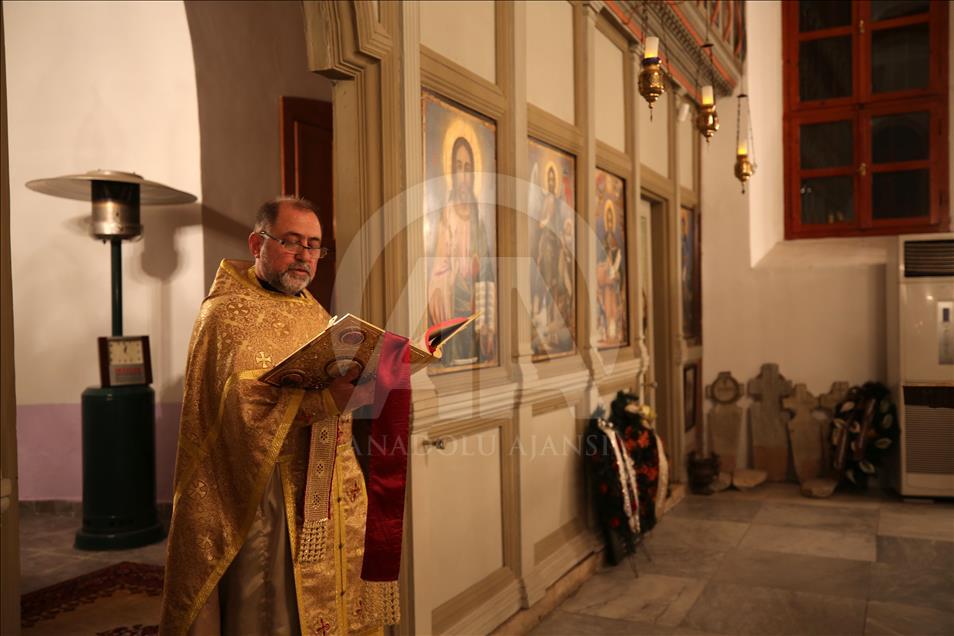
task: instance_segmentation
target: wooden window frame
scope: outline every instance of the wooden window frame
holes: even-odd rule
[[[783,69],[785,196],[785,239],[864,236],[946,231],[950,224],[948,170],[948,91],[947,69],[948,37],[948,2],[931,2],[927,13],[890,19],[872,23],[870,19],[870,1],[852,0],[852,17],[849,25],[802,33],[798,32],[799,2],[783,2]],[[874,32],[922,23],[929,24],[929,57],[932,61],[927,88],[876,94],[871,93],[871,39]],[[801,102],[799,98],[799,46],[801,42],[846,35],[851,37],[852,69],[852,94],[847,97]],[[877,116],[919,111],[929,111],[929,158],[924,160],[874,165],[871,152],[871,118]],[[881,220],[873,219],[871,188],[874,173],[926,168],[929,170],[929,214],[916,217],[903,217]],[[802,224],[800,189],[802,178],[853,175],[854,211],[852,220],[839,223]],[[803,169],[800,162],[800,125],[851,120],[853,128],[853,165],[835,168]]]

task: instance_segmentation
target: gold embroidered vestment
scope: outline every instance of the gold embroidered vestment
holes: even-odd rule
[[[223,261],[194,326],[186,372],[160,634],[186,634],[243,543],[275,468],[280,476],[293,565],[301,633],[322,635],[358,633],[398,621],[397,583],[361,581],[367,499],[364,479],[351,445],[351,417],[338,414],[327,392],[274,388],[256,380],[259,375],[325,329],[330,316],[307,291],[297,297],[263,290],[248,262]]]

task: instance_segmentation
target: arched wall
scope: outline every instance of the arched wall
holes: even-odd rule
[[[202,185],[204,272],[206,286],[210,283],[221,259],[248,257],[247,238],[255,211],[262,202],[281,193],[279,118],[281,95],[294,96],[331,102],[331,81],[308,71],[301,1],[277,2],[190,2],[185,5],[194,53],[202,153]]]
[[[247,257],[246,237],[257,205],[280,193],[279,97],[287,95],[330,101],[330,81],[308,72],[300,1],[187,3],[4,2],[9,119],[12,261],[16,343],[18,446],[21,500],[81,500],[81,393],[86,387],[99,385],[95,337],[110,334],[109,248],[85,235],[78,221],[89,214],[89,204],[40,195],[23,187],[28,180],[103,168],[129,170],[199,196],[199,204],[161,209],[143,207],[144,239],[124,246],[124,333],[150,335],[156,388],[157,486],[159,501],[170,501],[187,349],[193,323],[220,259]]]
[[[96,338],[110,333],[109,248],[85,235],[79,220],[89,215],[90,204],[40,195],[23,186],[28,180],[105,168],[134,171],[149,178],[198,195],[200,191],[199,126],[194,65],[183,3],[4,2],[8,98],[12,260],[20,500],[81,499],[81,436],[80,395],[85,388],[99,385]],[[124,301],[124,333],[150,335],[157,405],[157,469],[159,497],[169,499],[185,356],[195,311],[204,293],[200,207],[192,205],[166,208],[143,208],[144,239],[123,245]]]

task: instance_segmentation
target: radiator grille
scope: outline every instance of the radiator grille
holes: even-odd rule
[[[954,276],[954,240],[927,240],[904,242],[905,278]]]
[[[905,405],[905,423],[906,472],[913,473],[954,475],[954,408],[935,408],[917,405]]]

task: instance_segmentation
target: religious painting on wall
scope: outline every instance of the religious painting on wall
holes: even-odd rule
[[[467,317],[479,312],[478,318],[444,346],[441,363],[430,365],[430,373],[495,365],[498,359],[496,267],[496,127],[493,121],[433,94],[424,92],[422,96],[425,183],[424,198],[425,211],[424,228],[426,267],[426,303],[428,328],[454,318]]]
[[[530,184],[528,198],[529,232],[531,264],[530,280],[531,290],[531,326],[532,352],[535,358],[542,359],[573,352],[575,341],[575,236],[576,224],[575,201],[575,160],[573,156],[529,138],[529,156]]]
[[[683,336],[693,344],[701,344],[701,269],[700,224],[699,213],[695,210],[682,207],[680,211],[681,288],[683,313]]]
[[[684,428],[687,432],[695,426],[699,417],[699,413],[701,406],[701,386],[699,383],[699,362],[684,365],[683,384],[684,414]]]
[[[595,188],[597,199],[595,226],[597,245],[596,279],[597,285],[597,346],[602,349],[624,346],[628,343],[628,305],[625,218],[626,220],[625,185],[623,179],[597,168],[595,176]]]

